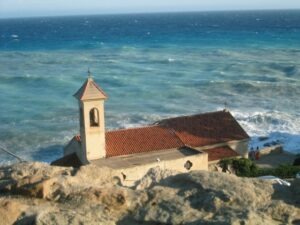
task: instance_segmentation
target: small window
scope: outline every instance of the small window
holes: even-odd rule
[[[90,111],[89,115],[90,117],[90,126],[93,127],[98,127],[99,125],[99,113],[98,109],[94,108],[93,107]]]
[[[193,164],[192,162],[188,160],[187,162],[186,160],[186,164],[185,162],[184,167],[188,170],[190,170],[192,168]]]

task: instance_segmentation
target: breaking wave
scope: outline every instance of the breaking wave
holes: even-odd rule
[[[275,144],[279,144],[283,145],[284,150],[288,151],[292,153],[300,153],[300,119],[299,115],[293,115],[277,111],[253,112],[251,113],[247,112],[233,111],[233,114],[248,133],[252,139],[249,146],[254,148],[258,147],[262,148],[264,146]]]

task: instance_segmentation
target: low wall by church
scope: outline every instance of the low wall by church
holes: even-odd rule
[[[188,156],[181,158],[177,159],[160,161],[160,162],[151,163],[143,165],[137,165],[134,167],[126,168],[122,169],[118,169],[120,179],[123,185],[128,186],[132,186],[135,182],[143,177],[149,170],[150,169],[156,167],[160,167],[161,169],[172,170],[184,173],[185,172],[187,172],[195,170],[203,170],[207,171],[208,169],[208,154],[204,153],[200,153],[192,156]],[[189,168],[188,164],[192,166]]]

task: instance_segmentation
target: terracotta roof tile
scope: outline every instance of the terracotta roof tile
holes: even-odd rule
[[[230,113],[225,111],[219,111],[210,113],[179,117],[159,121],[156,125],[144,127],[119,130],[106,132],[106,156],[109,157],[139,153],[178,148],[185,146],[198,147],[214,144],[227,142],[227,141],[248,139],[249,137],[246,133]],[[221,147],[208,150],[207,151],[209,155],[209,161],[217,160],[222,158],[238,156],[237,153],[228,147]],[[78,166],[80,162],[76,155],[66,156],[52,163],[54,165]],[[77,136],[75,140],[80,141],[80,136]]]
[[[186,145],[194,147],[202,146],[214,144],[225,142],[233,140],[237,140],[248,139],[249,137],[247,134],[230,113],[226,111],[219,111],[215,112],[190,116],[186,116],[173,118],[160,121],[156,124],[170,128],[174,130],[176,134]]]
[[[126,155],[138,153],[169,149],[182,147],[184,145],[172,131],[163,127],[155,126],[146,127],[127,129],[106,132],[106,149],[107,157],[117,156],[122,155]]]
[[[239,154],[227,146],[223,146],[225,147],[219,147],[211,149],[206,150],[204,151],[208,153],[208,161],[213,161],[222,159],[227,158],[239,156]]]

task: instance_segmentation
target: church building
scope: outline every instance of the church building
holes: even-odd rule
[[[105,126],[105,113],[104,104],[107,99],[105,92],[95,83],[93,79],[89,76],[80,89],[73,95],[78,101],[80,130],[80,134],[73,137],[65,147],[63,157],[51,163],[52,165],[61,166],[69,166],[78,167],[88,164],[94,164],[100,167],[108,167],[113,169],[119,171],[122,182],[128,185],[132,184],[143,176],[150,168],[158,166],[164,169],[175,170],[181,172],[186,172],[192,170],[207,170],[224,158],[239,157],[248,157],[248,145],[249,137],[230,112],[226,110],[172,118],[168,118],[147,126],[125,129],[106,131]]]

